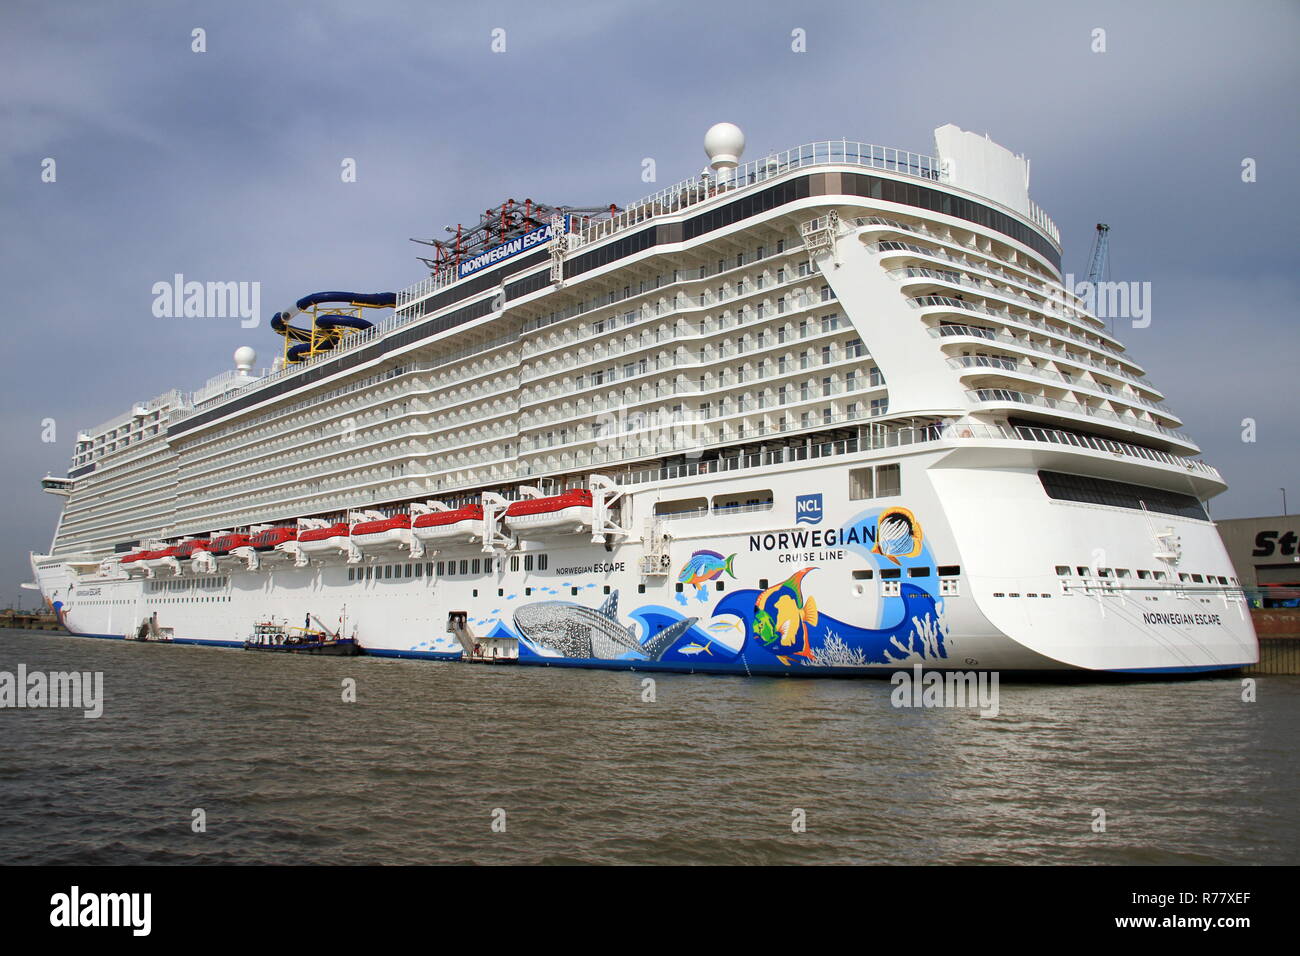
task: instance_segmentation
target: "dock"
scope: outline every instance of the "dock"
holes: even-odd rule
[[[0,628],[7,628],[33,630],[64,631],[63,625],[58,622],[54,614],[47,612],[29,612],[10,609],[0,610]]]
[[[1251,612],[1260,647],[1260,659],[1258,664],[1243,669],[1243,673],[1254,675],[1300,675],[1300,608],[1252,608]]]

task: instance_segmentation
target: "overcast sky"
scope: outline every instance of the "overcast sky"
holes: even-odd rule
[[[728,119],[748,133],[747,159],[812,141],[839,137],[932,153],[932,128],[949,122],[985,134],[1032,161],[1031,194],[1061,226],[1066,270],[1084,275],[1095,222],[1111,224],[1111,278],[1152,283],[1151,327],[1116,331],[1233,487],[1211,505],[1216,518],[1278,513],[1284,485],[1295,509],[1300,421],[1292,394],[1297,355],[1297,123],[1300,3],[1205,3],[769,2],[520,3],[280,2],[4,2],[0,18],[0,264],[8,358],[0,439],[0,606],[17,598],[30,550],[47,550],[61,501],[38,490],[41,475],[66,472],[76,433],[173,387],[190,390],[229,366],[234,348],[251,344],[268,365],[280,342],[266,326],[244,330],[236,319],[158,319],[150,288],[178,273],[200,281],[260,281],[264,314],[315,289],[397,290],[425,274],[409,236],[431,236],[509,197],[575,205],[624,204],[695,173],[705,164],[700,141],[709,124]],[[657,160],[658,183],[640,181],[644,157]],[[342,183],[339,163],[354,157],[358,181]],[[1243,158],[1257,161],[1257,182],[1242,183]],[[191,51],[193,29],[205,29],[207,52]],[[806,31],[806,53],[792,52],[792,30]],[[1257,422],[1257,442],[1241,441],[1245,418]],[[56,160],[57,181],[41,182],[45,158]],[[505,30],[505,53],[491,52],[493,29]],[[1106,52],[1092,52],[1094,28],[1105,29]],[[42,442],[43,420],[56,422],[56,442]]]

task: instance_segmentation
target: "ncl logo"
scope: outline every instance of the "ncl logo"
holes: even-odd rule
[[[803,495],[797,496],[795,511],[797,523],[806,523],[815,524],[820,523],[823,517],[823,495],[819,494]]]

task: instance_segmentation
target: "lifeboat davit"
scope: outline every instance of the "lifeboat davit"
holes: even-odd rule
[[[417,517],[412,525],[412,534],[421,541],[434,541],[444,544],[482,540],[484,532],[484,519],[482,505],[472,504],[457,509],[430,512]]]
[[[587,489],[576,489],[556,496],[526,499],[510,503],[505,512],[504,521],[508,529],[518,537],[571,533],[579,532],[591,528],[593,521],[593,493]]]
[[[261,552],[273,550],[279,545],[296,540],[299,532],[292,528],[275,528],[266,530],[251,536],[246,544],[256,551]]]
[[[345,522],[341,522],[326,528],[312,529],[300,532],[297,537],[298,544],[301,551],[305,553],[319,553],[346,549],[350,526]]]
[[[400,514],[387,518],[361,522],[351,527],[351,535],[353,543],[363,550],[381,550],[396,547],[409,547],[411,540],[411,520],[409,514]]]

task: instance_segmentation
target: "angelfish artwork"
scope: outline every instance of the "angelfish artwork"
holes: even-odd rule
[[[809,661],[816,661],[809,637],[809,625],[815,627],[819,621],[815,598],[804,599],[801,589],[801,581],[813,568],[805,568],[784,582],[760,592],[756,600],[752,625],[752,636],[775,654],[786,665],[790,665],[790,656],[797,656]]]
[[[920,554],[923,544],[923,534],[919,523],[911,511],[902,507],[893,507],[882,511],[877,522],[876,541],[870,553],[881,555],[896,565],[902,564],[900,559],[916,557]]]

